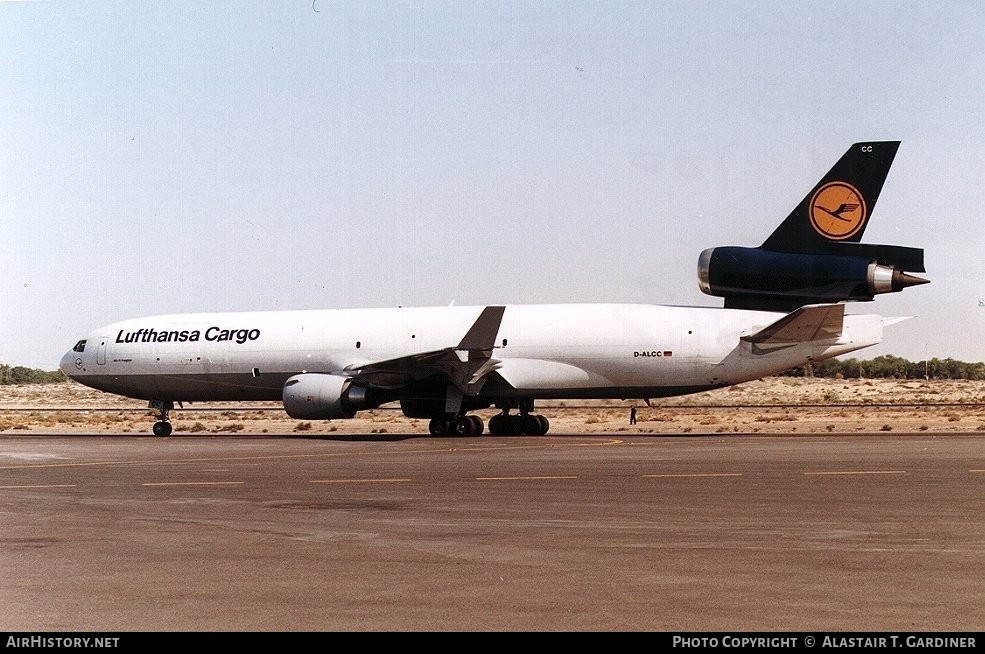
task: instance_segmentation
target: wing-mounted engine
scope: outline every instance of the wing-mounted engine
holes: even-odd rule
[[[283,387],[283,402],[286,413],[291,417],[297,419],[327,419],[352,418],[357,411],[376,408],[380,405],[373,396],[372,389],[355,384],[351,378],[337,375],[317,373],[303,373],[290,377]]]

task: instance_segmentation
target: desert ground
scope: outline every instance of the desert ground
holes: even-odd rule
[[[774,377],[693,395],[653,400],[648,404],[639,400],[538,402],[536,411],[551,420],[551,434],[633,434],[797,433],[946,432],[985,432],[985,381],[840,379]],[[28,433],[149,434],[155,417],[142,401],[113,396],[70,381],[56,384],[0,386],[0,435]],[[171,413],[175,436],[205,434],[428,434],[428,421],[405,418],[396,405],[387,405],[347,420],[299,421],[288,417],[278,402],[238,405],[217,403],[187,404]],[[637,424],[629,425],[629,412],[634,405],[637,409]],[[487,424],[495,410],[477,412]]]

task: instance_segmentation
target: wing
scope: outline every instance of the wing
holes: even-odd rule
[[[345,374],[361,382],[383,388],[395,388],[435,376],[445,377],[464,394],[477,393],[487,374],[498,367],[500,362],[492,357],[496,340],[505,310],[505,306],[486,306],[458,345],[378,362],[349,367],[344,370]]]

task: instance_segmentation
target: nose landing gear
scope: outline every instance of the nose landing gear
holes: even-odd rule
[[[169,412],[174,409],[174,403],[170,401],[151,400],[148,404],[149,409],[157,409],[159,412],[159,420],[153,426],[153,432],[155,436],[166,437],[172,433],[172,426],[169,420]]]

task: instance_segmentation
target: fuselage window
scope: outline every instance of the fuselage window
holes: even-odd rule
[[[86,339],[84,339],[77,342],[75,346],[73,347],[73,351],[79,353],[84,352],[86,343]]]

